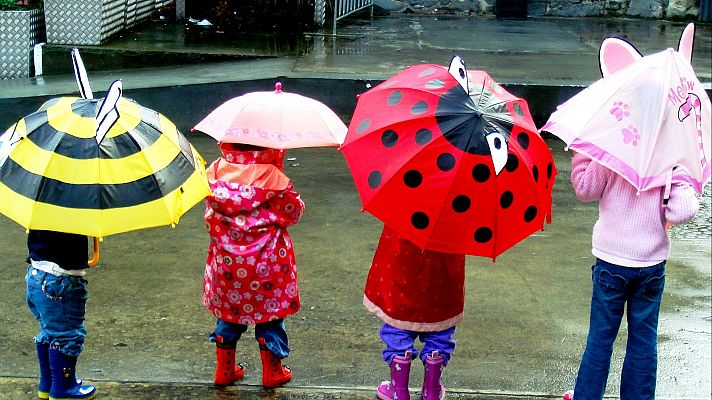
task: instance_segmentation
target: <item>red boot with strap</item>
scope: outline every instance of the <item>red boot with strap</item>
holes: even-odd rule
[[[282,365],[281,360],[270,351],[266,346],[264,338],[258,338],[262,365],[262,383],[264,387],[271,388],[278,387],[292,380],[292,373],[290,369]]]
[[[222,343],[222,338],[218,337],[216,344],[216,354],[217,364],[214,379],[214,383],[221,386],[230,385],[244,377],[244,367],[240,364],[236,364],[236,346],[230,346]]]

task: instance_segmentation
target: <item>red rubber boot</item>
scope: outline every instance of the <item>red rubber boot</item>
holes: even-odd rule
[[[264,387],[271,388],[278,387],[292,380],[292,372],[288,367],[282,366],[281,360],[268,349],[263,338],[258,338],[262,365],[262,383]]]
[[[236,346],[227,346],[222,343],[221,337],[218,337],[218,341],[216,343],[216,354],[217,364],[214,379],[214,383],[221,386],[230,385],[244,377],[244,369],[242,365],[235,362],[236,358],[235,354],[236,350]]]

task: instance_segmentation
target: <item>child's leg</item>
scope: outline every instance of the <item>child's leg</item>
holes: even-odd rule
[[[242,334],[247,330],[247,326],[217,319],[215,328],[209,336],[210,340],[216,343],[216,370],[214,376],[214,383],[217,385],[230,385],[244,377],[244,367],[236,362],[236,345]]]
[[[263,323],[257,324],[255,328],[255,337],[258,341],[262,338],[266,347],[276,356],[280,359],[283,359],[289,356],[288,337],[286,331],[285,324],[283,319],[279,319]]]
[[[582,357],[574,391],[574,400],[602,399],[604,394],[610,369],[610,364],[613,346],[622,318],[627,297],[627,288],[629,284],[629,275],[632,269],[607,263],[598,259],[593,269],[592,295],[589,330],[586,347]]]
[[[247,330],[247,325],[233,323],[219,319],[216,319],[216,324],[214,330],[210,333],[209,338],[210,342],[215,342],[228,347],[235,347],[242,334]]]
[[[288,339],[283,319],[257,324],[255,330],[255,337],[259,344],[263,371],[262,376],[262,384],[266,387],[277,387],[292,380],[292,373],[290,369],[282,365],[281,360],[287,357],[289,353],[288,343]]]
[[[38,398],[43,399],[48,399],[51,386],[51,369],[49,361],[49,345],[50,339],[43,333],[40,313],[38,308],[34,304],[33,298],[40,291],[41,283],[36,281],[36,272],[34,278],[31,272],[33,268],[29,267],[25,278],[26,282],[26,300],[28,307],[40,326],[40,331],[35,338],[36,348],[40,372],[39,374],[38,393]]]
[[[424,346],[420,357],[423,362],[425,362],[427,356],[436,351],[443,357],[445,364],[447,364],[455,348],[456,342],[453,337],[456,327],[452,327],[442,331],[428,332],[420,333],[419,338],[421,342],[424,342]]]
[[[627,347],[622,371],[620,392],[621,400],[655,399],[657,360],[657,330],[661,299],[663,294],[665,279],[665,262],[657,265],[639,269],[640,280],[628,302],[627,314],[628,328],[628,336]]]
[[[424,373],[423,384],[421,394],[423,400],[440,400],[444,398],[445,392],[445,387],[441,379],[443,370],[447,364],[455,347],[455,341],[452,337],[455,331],[455,326],[442,331],[430,332],[425,332],[420,334],[420,340],[425,343],[421,356],[424,366]]]
[[[380,330],[380,337],[386,346],[382,354],[383,359],[389,366],[395,356],[403,356],[409,351],[412,357],[413,358],[417,357],[418,351],[414,345],[415,338],[417,337],[418,333],[397,328],[385,323]]]
[[[30,267],[26,278],[28,306],[39,322],[40,332],[35,338],[36,343],[47,343],[52,347],[70,356],[77,357],[81,353],[86,336],[86,330],[84,325],[86,304],[88,298],[87,281],[81,277],[73,276],[58,276]]]
[[[414,341],[417,336],[417,332],[408,331],[394,327],[388,324],[384,324],[380,331],[380,336],[386,347],[383,351],[383,358],[389,366],[390,370],[390,379],[380,383],[376,390],[377,397],[382,400],[410,399],[409,388],[408,389],[411,361],[417,353],[417,349],[414,346]]]

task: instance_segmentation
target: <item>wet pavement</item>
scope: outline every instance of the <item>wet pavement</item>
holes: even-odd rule
[[[88,338],[78,371],[87,382],[96,383],[103,398],[140,399],[374,399],[372,389],[387,376],[387,368],[380,359],[379,320],[361,306],[366,274],[380,234],[381,223],[368,214],[359,213],[361,204],[343,157],[332,148],[289,150],[296,160],[285,167],[308,206],[302,222],[290,229],[295,245],[304,308],[286,322],[293,351],[286,363],[294,369],[295,380],[279,390],[263,390],[259,384],[259,353],[248,333],[238,346],[238,358],[248,368],[244,382],[226,389],[213,388],[214,346],[206,340],[213,319],[199,304],[207,239],[202,220],[202,204],[191,209],[174,229],[165,227],[106,237],[100,266],[89,272]],[[89,72],[95,91],[122,77],[127,97],[137,93],[142,105],[163,93],[167,98],[154,105],[186,132],[221,99],[197,100],[198,95],[238,93],[285,78],[312,97],[329,99],[348,123],[353,95],[339,90],[374,83],[410,64],[425,62],[445,63],[456,49],[472,68],[485,67],[498,80],[514,88],[576,88],[598,79],[597,46],[613,29],[626,34],[644,53],[675,46],[684,25],[655,21],[539,19],[503,21],[466,18],[405,16],[401,19],[354,20],[339,26],[339,38],[310,34],[307,50],[297,55],[257,54],[265,58],[196,65],[182,65]],[[569,181],[570,161],[561,141],[548,139],[559,173],[554,190],[553,223],[497,258],[497,262],[468,256],[465,319],[456,332],[458,346],[444,375],[449,398],[474,399],[558,398],[572,384],[587,332],[590,291],[590,237],[598,206],[576,200]],[[693,223],[672,229],[673,242],[660,321],[658,398],[710,399],[712,350],[710,200],[708,187],[703,209]],[[0,399],[33,398],[37,366],[32,339],[37,327],[24,303],[25,234],[21,227],[0,216],[0,265],[6,272],[0,278]],[[44,97],[76,92],[73,76],[51,75],[40,78],[0,82],[0,121],[4,126],[39,105]],[[707,24],[698,28],[694,65],[701,80],[710,85],[712,30]],[[625,342],[625,325],[616,341],[608,394],[616,396]],[[219,155],[212,138],[188,133],[187,137],[208,161]],[[410,387],[415,395],[422,380],[422,366],[415,364]]]

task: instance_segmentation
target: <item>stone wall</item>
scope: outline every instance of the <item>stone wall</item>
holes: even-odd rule
[[[699,3],[711,0],[528,0],[527,10],[529,16],[593,17],[605,16],[626,17],[635,17],[657,19],[682,19],[697,18],[699,11]],[[464,13],[480,15],[495,15],[496,0],[374,0],[374,4],[381,9],[394,12],[429,12],[434,13],[447,12]]]

